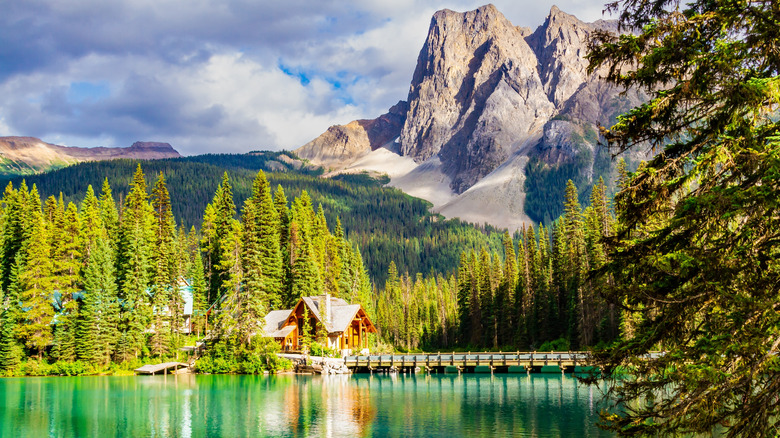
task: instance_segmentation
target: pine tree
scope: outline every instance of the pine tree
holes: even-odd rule
[[[114,353],[118,337],[119,307],[115,274],[115,261],[113,255],[113,248],[107,237],[107,230],[101,228],[101,234],[96,237],[93,243],[83,271],[84,285],[84,298],[78,316],[76,349],[79,359],[95,363],[107,364]]]
[[[253,188],[252,202],[256,208],[255,225],[255,231],[259,246],[259,261],[262,267],[260,273],[264,298],[263,305],[268,309],[281,309],[284,283],[284,271],[282,265],[282,253],[280,247],[280,234],[281,222],[271,194],[269,185],[264,173],[260,171],[254,181]]]
[[[121,337],[119,351],[120,359],[125,360],[140,353],[145,344],[144,331],[148,328],[152,314],[149,297],[147,293],[152,269],[151,243],[154,235],[152,207],[148,204],[148,194],[144,175],[139,163],[130,186],[131,190],[124,202],[119,232],[118,256],[120,269],[118,271],[119,295],[123,302],[122,307]]]
[[[371,281],[363,263],[361,254],[358,247],[350,248],[346,246],[346,256],[349,263],[343,263],[344,267],[348,265],[348,277],[346,282],[349,293],[349,302],[362,304],[366,312],[370,317],[375,315],[375,310],[372,287]]]
[[[84,260],[88,259],[94,247],[96,241],[101,235],[106,234],[106,231],[102,217],[100,206],[100,202],[96,196],[93,187],[89,185],[81,205],[81,209],[79,215],[79,220],[81,225],[82,239],[82,243],[81,254]]]
[[[119,214],[117,210],[117,205],[113,197],[112,190],[107,177],[103,182],[99,199],[99,203],[101,218],[103,226],[106,230],[108,240],[112,245],[115,253],[117,250],[117,244],[119,240]]]
[[[54,288],[59,291],[62,306],[55,332],[54,347],[52,355],[59,360],[71,361],[76,359],[76,321],[78,317],[78,304],[73,295],[81,289],[79,281],[82,262],[82,244],[80,218],[75,204],[69,203],[67,208],[64,212],[61,198],[54,219],[54,223],[49,225],[49,232],[52,239],[52,246],[53,278]]]
[[[19,189],[14,189],[10,182],[6,187],[3,198],[4,206],[2,213],[3,223],[2,229],[3,233],[2,238],[2,289],[7,291],[11,283],[11,273],[14,268],[18,254],[22,251],[22,247],[25,241],[30,235],[30,227],[32,223],[31,210],[28,200],[29,193],[24,180],[20,184]]]
[[[503,235],[504,259],[503,271],[500,284],[495,295],[496,321],[498,331],[497,334],[497,344],[502,345],[509,345],[514,341],[515,325],[515,315],[514,292],[517,286],[517,264],[513,241],[507,230]]]
[[[187,277],[191,282],[193,297],[193,329],[199,338],[206,327],[206,312],[208,305],[207,294],[208,290],[205,278],[205,273],[202,254],[199,247],[196,243],[192,246],[196,247],[191,254],[192,262],[190,266],[190,270]],[[197,242],[194,226],[190,233],[190,241]]]
[[[565,239],[567,252],[565,256],[568,268],[564,276],[567,293],[576,298],[575,307],[570,309],[571,314],[577,314],[577,322],[579,337],[579,345],[592,345],[595,336],[596,322],[598,318],[594,306],[594,298],[591,294],[591,290],[583,283],[583,278],[588,269],[587,260],[585,256],[585,247],[582,212],[579,202],[577,188],[570,179],[567,183],[563,219],[563,234],[561,238]],[[574,300],[568,299],[569,304]]]
[[[15,263],[9,276],[10,285],[8,291],[2,304],[2,311],[0,311],[0,371],[12,370],[21,360],[23,355],[23,351],[18,339],[18,327],[21,309],[19,301],[18,267],[20,263]],[[21,259],[23,255],[19,254],[17,260]]]
[[[292,275],[291,269],[290,234],[290,213],[288,205],[288,201],[281,185],[278,185],[274,196],[274,205],[279,217],[279,227],[280,255],[282,262],[282,282],[280,294],[280,298],[281,306],[284,307],[288,301],[291,295]]]
[[[242,215],[243,233],[243,243],[241,257],[244,277],[239,304],[237,319],[240,332],[240,339],[244,342],[248,342],[250,337],[260,329],[259,323],[267,312],[269,301],[268,293],[265,283],[264,272],[266,267],[262,262],[261,236],[258,230],[257,209],[254,199],[248,199],[244,206]]]
[[[777,401],[780,318],[777,306],[780,289],[780,231],[777,200],[780,143],[777,104],[780,97],[778,2],[717,2],[696,0],[682,4],[657,1],[620,2],[610,5],[626,32],[618,37],[604,32],[594,32],[589,70],[607,71],[606,79],[614,85],[646,92],[649,100],[618,119],[616,125],[602,131],[615,154],[633,148],[655,148],[659,153],[631,177],[628,186],[617,195],[616,209],[621,223],[617,236],[607,241],[607,263],[599,280],[614,279],[614,286],[604,292],[608,301],[634,312],[644,308],[646,320],[637,326],[635,334],[596,356],[605,369],[628,366],[639,379],[624,379],[612,375],[611,392],[617,405],[633,407],[612,412],[604,419],[610,429],[622,434],[649,435],[682,435],[775,436],[780,426],[780,405]],[[660,347],[666,354],[649,361],[644,353]]]
[[[223,299],[220,305],[219,317],[215,325],[215,330],[218,338],[225,339],[229,337],[238,337],[239,342],[246,344],[249,336],[253,333],[253,324],[257,321],[251,321],[243,317],[246,305],[245,295],[241,292],[244,276],[242,261],[242,251],[243,231],[239,222],[232,218],[229,230],[220,246],[222,253],[219,258],[221,263],[217,267],[224,275],[223,289],[220,295]]]
[[[150,341],[153,355],[163,356],[169,352],[176,344],[182,309],[181,297],[178,291],[177,272],[175,260],[176,244],[175,240],[176,232],[175,223],[171,209],[170,198],[164,176],[161,171],[152,190],[151,203],[153,211],[153,244],[150,292],[152,296],[152,307],[154,322],[154,328]]]
[[[311,241],[304,237],[304,241],[298,247],[297,252],[297,256],[292,267],[291,302],[294,302],[304,296],[312,296],[319,295],[322,290],[321,279],[314,255]],[[291,237],[294,232],[291,226]]]
[[[478,266],[479,277],[477,281],[481,316],[480,320],[481,324],[481,337],[479,345],[487,347],[495,347],[496,325],[493,288],[491,275],[492,267],[492,259],[484,247],[480,251]]]
[[[515,330],[514,334],[515,344],[518,348],[527,348],[529,341],[526,323],[526,311],[530,285],[529,274],[530,268],[526,248],[527,229],[524,224],[518,235],[518,244],[517,261],[518,273],[514,304],[515,312]]]
[[[84,299],[79,310],[77,324],[76,351],[79,359],[94,363],[105,363],[110,357],[112,349],[103,345],[103,339],[101,339],[101,329],[104,325],[108,325],[107,318],[107,310],[104,306],[108,293],[102,289],[107,282],[113,290],[113,295],[116,296],[116,287],[112,278],[105,278],[106,273],[102,272],[105,268],[104,263],[108,263],[110,267],[109,272],[113,272],[113,260],[104,258],[109,247],[105,239],[96,238],[94,242],[83,272],[84,278]]]
[[[469,258],[469,309],[471,334],[469,343],[474,346],[478,346],[482,343],[484,331],[483,320],[483,308],[482,310],[483,298],[480,292],[482,292],[482,285],[485,283],[482,270],[482,265],[476,253],[472,251]]]
[[[217,298],[215,290],[212,286],[212,280],[216,278],[215,271],[215,265],[218,261],[215,222],[215,209],[210,202],[206,207],[203,215],[203,219],[201,227],[201,239],[199,243],[200,250],[203,254],[204,259],[204,271],[206,275],[207,290],[206,297],[207,307],[211,306]]]
[[[210,272],[209,271],[210,300],[215,301],[223,291],[230,288],[224,286],[224,282],[228,281],[229,273],[223,270],[225,266],[232,266],[230,261],[223,263],[222,255],[228,252],[222,249],[222,244],[233,230],[236,211],[231,183],[226,171],[212,201],[212,213],[209,219],[213,224],[213,231],[203,231],[204,237],[210,239],[211,246],[207,247]],[[204,229],[206,224],[204,217]]]
[[[537,236],[533,226],[531,224],[526,231],[525,242],[526,240],[526,283],[523,309],[524,313],[523,318],[525,322],[525,335],[529,346],[535,346],[538,336],[538,323],[536,309],[537,298],[542,295],[541,286],[539,282],[541,263],[537,248]]]
[[[33,212],[32,233],[29,241],[25,242],[23,268],[19,258],[19,285],[21,306],[24,310],[21,314],[22,323],[17,328],[21,338],[28,348],[35,350],[39,359],[43,357],[44,349],[54,340],[51,326],[54,316],[54,311],[51,305],[53,286],[50,235],[47,225],[39,209]],[[37,191],[34,186],[30,198],[37,198]]]

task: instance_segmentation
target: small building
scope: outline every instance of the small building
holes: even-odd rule
[[[177,331],[180,333],[188,334],[192,333],[194,310],[194,295],[193,288],[188,280],[184,278],[179,278],[177,282],[177,288],[180,298],[179,304],[181,305],[181,325]],[[153,308],[154,313],[159,312],[166,317],[171,317],[172,313],[170,308],[167,304],[160,309]],[[156,330],[153,323],[152,326],[145,331],[148,333],[152,333]],[[147,289],[147,293],[152,300],[151,290]]]
[[[368,347],[367,338],[367,333],[376,333],[375,327],[360,304],[348,304],[345,300],[325,295],[302,297],[292,309],[270,311],[265,318],[265,336],[273,338],[279,342],[283,350],[299,350],[303,341],[304,318],[308,312],[309,318],[310,336],[330,348],[346,353],[363,349]],[[327,333],[327,340],[317,338]]]

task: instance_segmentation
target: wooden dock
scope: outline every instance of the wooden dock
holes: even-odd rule
[[[148,364],[134,370],[135,374],[140,374],[153,375],[161,373],[164,374],[168,374],[170,369],[172,369],[171,373],[174,373],[178,370],[182,368],[189,368],[189,364],[185,363],[177,362],[165,362],[167,363],[155,364]]]
[[[415,371],[442,372],[527,372],[581,372],[590,369],[590,353],[586,352],[492,352],[440,353],[371,355],[363,356],[348,356],[344,358],[346,366],[354,372],[394,371],[405,372]],[[650,353],[650,358],[661,353]]]

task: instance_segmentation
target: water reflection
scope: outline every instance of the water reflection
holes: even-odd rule
[[[594,427],[601,394],[591,388],[579,387],[574,377],[557,375],[418,375],[242,376],[160,376],[0,379],[0,436],[149,436],[153,437],[234,436],[488,436],[599,436],[605,433]]]

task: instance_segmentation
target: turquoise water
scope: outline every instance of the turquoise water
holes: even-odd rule
[[[124,436],[128,437],[275,436],[391,436],[481,436],[586,437],[607,435],[595,426],[601,394],[597,389],[580,386],[571,375],[505,375],[358,375],[348,376],[237,376],[187,375],[173,376],[18,378],[0,379],[0,437]]]

